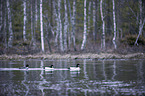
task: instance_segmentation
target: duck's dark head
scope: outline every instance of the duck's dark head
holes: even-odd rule
[[[77,64],[76,67],[79,67],[80,64]]]
[[[29,67],[28,63],[26,66],[27,67]]]
[[[53,65],[50,65],[50,68],[53,68]]]

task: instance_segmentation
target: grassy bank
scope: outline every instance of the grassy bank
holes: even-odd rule
[[[145,54],[143,53],[136,53],[124,55],[120,54],[106,53],[95,54],[89,53],[85,53],[87,54],[78,54],[74,55],[70,54],[62,54],[64,55],[58,54],[43,54],[27,55],[0,55],[0,59],[2,60],[7,59],[13,60],[11,59],[145,59]]]

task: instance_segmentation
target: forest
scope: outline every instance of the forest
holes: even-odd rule
[[[55,53],[94,53],[107,52],[124,54],[137,52],[141,52],[145,53],[145,9],[145,0],[0,0],[0,54],[29,54],[44,53],[48,54]]]

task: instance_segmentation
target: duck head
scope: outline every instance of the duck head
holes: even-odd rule
[[[76,67],[79,67],[80,64],[77,64]]]
[[[26,66],[27,67],[29,67],[28,63]]]
[[[50,68],[53,68],[53,65],[50,65]]]

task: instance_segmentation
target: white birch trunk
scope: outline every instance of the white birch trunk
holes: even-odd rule
[[[36,47],[34,39],[34,20],[33,7],[33,2],[31,0],[31,41],[34,48]]]
[[[26,13],[26,0],[23,1],[24,9],[24,20],[23,24],[24,22],[23,29],[23,37],[24,43],[27,39],[26,38],[26,20],[27,20],[26,16],[27,18]]]
[[[142,14],[143,16],[142,11],[142,0],[139,0],[139,4],[140,14],[139,27],[139,33],[135,42],[134,45],[138,45],[138,43],[137,43],[140,35],[142,34],[143,26],[144,28],[145,19],[145,17],[143,21]]]
[[[115,4],[114,0],[112,0],[113,4],[113,18],[114,30],[114,35],[113,40],[114,48],[116,49],[117,48],[116,41],[116,23],[115,10]]]
[[[31,0],[31,36],[32,34],[31,39],[31,43],[33,40],[33,11],[32,13],[33,10],[32,5],[33,7],[32,3],[33,4]]]
[[[68,2],[69,14],[71,19],[70,20],[70,24],[72,25],[72,29],[71,27],[68,33],[68,41],[69,45],[68,43],[69,50],[73,39],[73,38],[72,34],[73,36],[73,22],[72,24],[73,20],[71,9],[70,2],[71,1],[67,0]],[[73,2],[73,6],[74,4],[74,2],[75,0]],[[75,49],[75,48],[74,47],[74,49]]]
[[[95,31],[96,27],[95,29],[96,17],[96,5],[94,4],[96,4],[94,0],[93,3],[93,25],[94,29],[93,30],[93,36],[95,41],[95,39],[96,35],[95,37],[96,33],[96,29]]]
[[[63,44],[62,29],[62,25],[61,18],[61,11],[60,13],[61,5],[61,0],[58,0],[58,14],[59,26],[59,35],[60,39],[59,37],[60,41],[60,49],[62,53],[64,51]]]
[[[40,25],[41,37],[41,44],[42,52],[46,51],[44,49],[44,40],[43,27],[43,19],[42,14],[43,16],[42,11],[42,2],[43,4],[42,0],[40,0]]]
[[[76,44],[75,31],[75,24],[76,12],[76,0],[73,0],[73,10],[72,23],[72,37],[73,41],[74,51],[76,51]]]
[[[84,27],[83,40],[81,47],[81,50],[85,50],[84,49],[86,43],[87,37],[87,31],[86,18],[86,14],[87,16],[86,11],[86,1],[88,0],[84,0]]]
[[[139,33],[136,40],[134,45],[138,45],[138,42],[137,44],[140,34],[141,36],[143,28],[145,21],[145,17],[143,23],[139,28]]]
[[[139,26],[139,30],[141,27],[143,22],[142,21],[142,0],[139,0],[139,4],[140,14]]]
[[[2,32],[2,13],[3,15],[2,10],[2,0],[0,2],[0,32]],[[0,35],[1,35],[1,34],[0,33]]]
[[[35,27],[37,28],[38,15],[37,2],[37,0],[35,0]]]
[[[9,36],[8,43],[8,47],[12,47],[13,39],[13,33],[12,26],[11,13],[10,7],[9,0],[7,0],[7,5],[8,17],[8,21],[9,29],[8,27],[9,31]]]
[[[66,0],[64,0],[64,4],[65,12],[65,16],[64,29],[64,51],[67,51],[67,39],[68,27],[68,20],[67,7]]]
[[[103,23],[102,26],[102,34],[101,47],[104,51],[105,48],[105,24],[103,12],[102,4],[103,2],[102,1],[104,0],[101,0],[100,3],[100,10],[102,22]]]
[[[5,47],[5,51],[6,50],[8,46],[7,43],[7,27],[6,29],[7,23],[7,12],[6,14],[7,11],[6,10],[8,9],[4,8],[4,18],[3,16],[4,22],[4,28],[3,33],[4,31],[5,44],[4,43]]]
[[[90,22],[91,10],[91,1],[89,1],[89,5],[88,12],[89,10],[88,15],[88,34],[90,31],[90,26],[91,28]]]
[[[56,5],[54,0],[53,1],[53,10],[54,8],[53,13],[55,16],[55,20],[57,24],[56,28],[55,29],[56,34],[55,39],[55,43],[58,50],[58,42],[59,30],[59,25],[58,16],[56,10],[56,6],[55,8]]]

